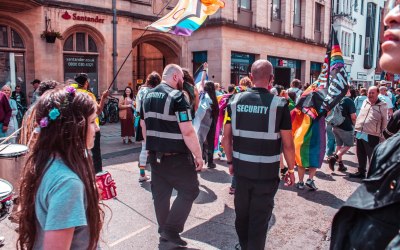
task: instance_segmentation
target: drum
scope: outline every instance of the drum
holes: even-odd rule
[[[24,145],[18,144],[4,144],[0,146],[0,178],[8,180],[16,190],[17,195],[19,190],[19,183],[21,172],[26,162],[26,155],[28,151],[28,147]]]
[[[10,214],[12,206],[12,200],[13,186],[8,181],[1,179],[0,180],[0,221],[4,219]]]

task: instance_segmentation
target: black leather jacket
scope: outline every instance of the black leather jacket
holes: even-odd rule
[[[330,249],[338,250],[347,249],[396,249],[400,248],[400,237],[399,233],[400,225],[400,133],[397,133],[386,141],[376,147],[372,157],[368,177],[364,180],[362,185],[351,195],[344,205],[339,210],[334,218],[332,226],[332,235]]]

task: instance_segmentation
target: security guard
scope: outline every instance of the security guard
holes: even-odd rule
[[[148,92],[144,99],[141,110],[141,123],[143,135],[146,141],[146,149],[150,151],[148,160],[152,169],[152,177],[151,188],[153,196],[156,215],[159,226],[160,240],[172,243],[174,247],[186,246],[187,242],[181,239],[179,234],[183,231],[184,225],[190,212],[193,202],[199,194],[199,184],[196,171],[201,171],[203,166],[203,162],[201,150],[197,136],[191,122],[192,118],[189,105],[181,91],[183,87],[183,72],[180,66],[173,64],[169,64],[164,70],[162,78],[162,83]],[[177,190],[178,194],[171,208],[170,207],[170,200],[173,189]]]
[[[235,175],[237,181],[234,200],[236,216],[235,225],[241,249],[258,250],[264,249],[268,225],[274,204],[274,197],[277,191],[279,182],[279,171],[280,155],[282,149],[289,168],[286,178],[288,186],[295,184],[294,169],[294,146],[291,128],[291,120],[287,102],[285,99],[275,96],[267,91],[273,77],[271,63],[266,60],[258,60],[251,67],[251,78],[255,87],[234,95],[227,106],[228,118],[224,128],[224,135],[223,142],[231,174]]]

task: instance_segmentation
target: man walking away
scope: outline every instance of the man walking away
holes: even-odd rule
[[[371,86],[368,91],[368,98],[364,102],[356,121],[355,129],[356,133],[356,142],[357,150],[356,152],[358,160],[359,165],[358,172],[349,175],[354,178],[365,178],[367,170],[366,168],[367,162],[367,157],[370,162],[373,149],[378,145],[383,132],[387,125],[387,104],[378,98],[379,91],[376,86]]]
[[[342,124],[333,127],[333,133],[335,137],[336,145],[336,151],[334,155],[328,159],[329,168],[333,171],[335,170],[334,167],[336,162],[338,162],[339,168],[338,170],[343,172],[347,170],[342,161],[342,156],[353,146],[354,140],[354,136],[353,125],[356,120],[356,108],[353,100],[349,98],[350,94],[350,89],[346,95],[338,105],[341,111],[342,116],[345,118]]]
[[[146,141],[146,148],[149,152],[149,162],[152,168],[151,177],[151,187],[156,215],[158,223],[161,243],[166,242],[176,247],[186,246],[187,242],[181,239],[179,234],[183,231],[185,223],[191,210],[192,205],[199,193],[199,184],[196,171],[201,171],[203,167],[202,151],[196,133],[193,127],[190,107],[182,91],[183,87],[183,72],[180,66],[171,63],[165,67],[162,77],[162,83],[148,91],[143,101],[141,109],[141,123],[143,136]],[[174,188],[178,193],[174,202],[170,208],[171,193]]]
[[[291,120],[287,101],[283,98],[276,96],[268,92],[273,76],[273,69],[271,63],[266,60],[258,60],[251,67],[251,78],[255,87],[233,96],[227,108],[228,118],[224,128],[224,136],[223,141],[230,171],[236,178],[236,186],[234,202],[236,215],[235,226],[241,249],[256,250],[264,250],[267,231],[274,204],[274,197],[277,191],[279,183],[279,168],[281,149],[288,164],[287,185],[293,185],[295,181],[294,172],[295,152],[291,127]]]

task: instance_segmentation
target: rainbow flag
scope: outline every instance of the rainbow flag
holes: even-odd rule
[[[221,8],[225,7],[225,2],[222,0],[180,0],[173,10],[166,15],[150,25],[149,26],[163,32],[167,32],[172,34],[184,36],[189,36],[202,25],[209,15],[213,15]]]
[[[325,152],[326,142],[326,138],[325,117],[327,113],[337,105],[346,94],[349,88],[349,84],[347,81],[347,74],[344,68],[344,62],[339,44],[334,29],[331,35],[331,41],[327,51],[321,73],[316,81],[304,91],[296,105],[296,109],[291,111],[292,125],[292,129],[295,147],[295,157],[296,165],[308,168],[319,168],[322,164]]]

